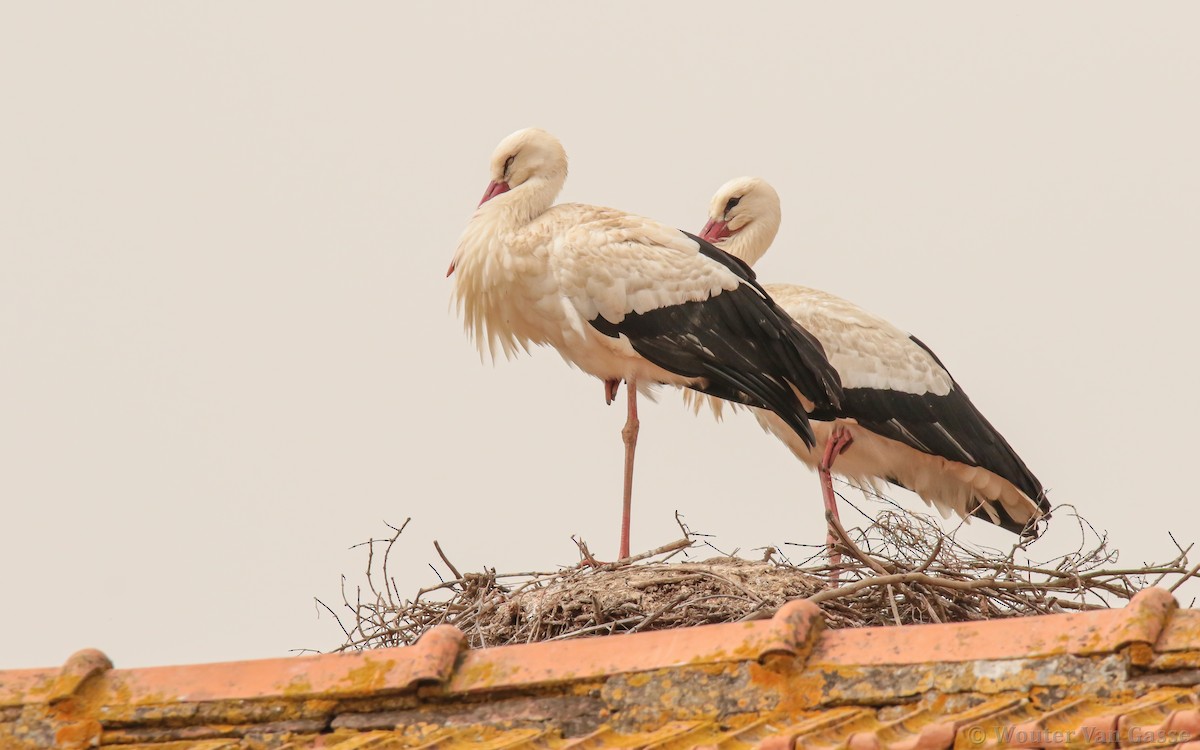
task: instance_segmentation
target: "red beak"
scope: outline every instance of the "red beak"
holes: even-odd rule
[[[703,228],[701,234],[702,238],[711,243],[716,243],[732,235],[727,222],[723,221],[717,221],[710,219]]]
[[[496,196],[509,191],[510,187],[508,183],[503,181],[491,181],[488,185],[486,190],[479,204],[481,206]]]

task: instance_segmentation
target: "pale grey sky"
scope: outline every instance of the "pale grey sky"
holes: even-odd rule
[[[576,559],[569,535],[581,533],[599,556],[614,554],[619,518],[622,408],[604,406],[601,385],[546,352],[485,367],[448,306],[447,261],[487,181],[487,157],[503,135],[532,124],[557,134],[573,159],[564,199],[612,205],[697,231],[712,191],[734,175],[758,174],[773,182],[784,200],[784,226],[759,278],[822,287],[883,315],[926,341],[1052,492],[1109,531],[1128,563],[1169,555],[1167,529],[1192,540],[1196,349],[1196,252],[1200,245],[1200,10],[1194,3],[744,4],[689,2],[648,4],[244,3],[4,4],[0,16],[0,499],[0,668],[57,665],[79,647],[100,647],[122,666],[270,657],[340,642],[334,623],[317,617],[312,596],[334,600],[342,572],[359,581],[364,558],[348,547],[413,516],[393,566],[405,592],[431,581],[436,537],[460,568],[541,569]],[[686,413],[675,393],[643,409],[632,544],[640,550],[676,539],[675,509],[724,549],[824,539],[818,481],[746,415],[722,424]],[[1071,524],[1059,522],[1036,549],[1048,556],[1075,542]],[[1007,544],[1007,535],[975,523],[963,538]]]

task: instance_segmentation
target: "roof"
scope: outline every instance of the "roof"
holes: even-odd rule
[[[351,653],[171,667],[116,669],[101,652],[81,650],[60,668],[0,671],[0,749],[113,746],[126,750],[329,748],[352,750],[414,748],[847,748],[851,750],[934,750],[938,748],[1137,746],[1181,745],[1200,750],[1200,611],[1180,610],[1169,592],[1148,588],[1121,609],[981,622],[825,631],[819,609],[807,601],[789,602],[769,620],[473,650],[464,648],[464,635],[452,626],[437,626],[413,646]]]

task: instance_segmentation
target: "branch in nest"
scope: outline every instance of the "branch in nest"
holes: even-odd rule
[[[788,599],[807,598],[821,606],[830,628],[972,621],[1101,608],[1124,602],[1147,585],[1171,580],[1171,590],[1200,575],[1200,564],[1189,564],[1191,547],[1173,542],[1178,554],[1167,563],[1105,568],[1118,558],[1105,536],[1077,517],[1081,543],[1066,556],[1034,562],[1020,545],[1003,551],[967,545],[928,517],[884,508],[867,526],[847,531],[837,519],[830,519],[837,543],[844,551],[841,587],[830,588],[824,559],[793,564],[781,553],[750,561],[724,555],[707,561],[667,562],[683,549],[697,549],[680,514],[675,517],[685,537],[627,559],[589,567],[573,565],[547,571],[461,573],[436,541],[433,547],[454,579],[418,589],[413,599],[401,599],[388,563],[390,550],[406,526],[392,527],[392,537],[363,543],[368,549],[366,584],[351,597],[343,586],[344,618],[328,606],[345,638],[340,650],[411,644],[430,628],[445,622],[459,627],[475,647],[767,618]],[[384,555],[374,555],[374,543],[386,544]]]

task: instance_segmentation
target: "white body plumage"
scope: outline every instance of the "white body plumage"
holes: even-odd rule
[[[521,215],[497,199],[480,206],[464,233],[455,258],[455,296],[466,329],[482,353],[510,356],[532,344],[552,346],[566,361],[599,378],[688,385],[696,379],[676,375],[646,360],[634,350],[626,337],[605,336],[588,323],[599,315],[612,323],[621,323],[629,313],[641,313],[671,305],[703,300],[742,283],[731,271],[699,254],[699,244],[682,233],[651,220],[606,208],[575,204],[559,204],[521,225]]]

